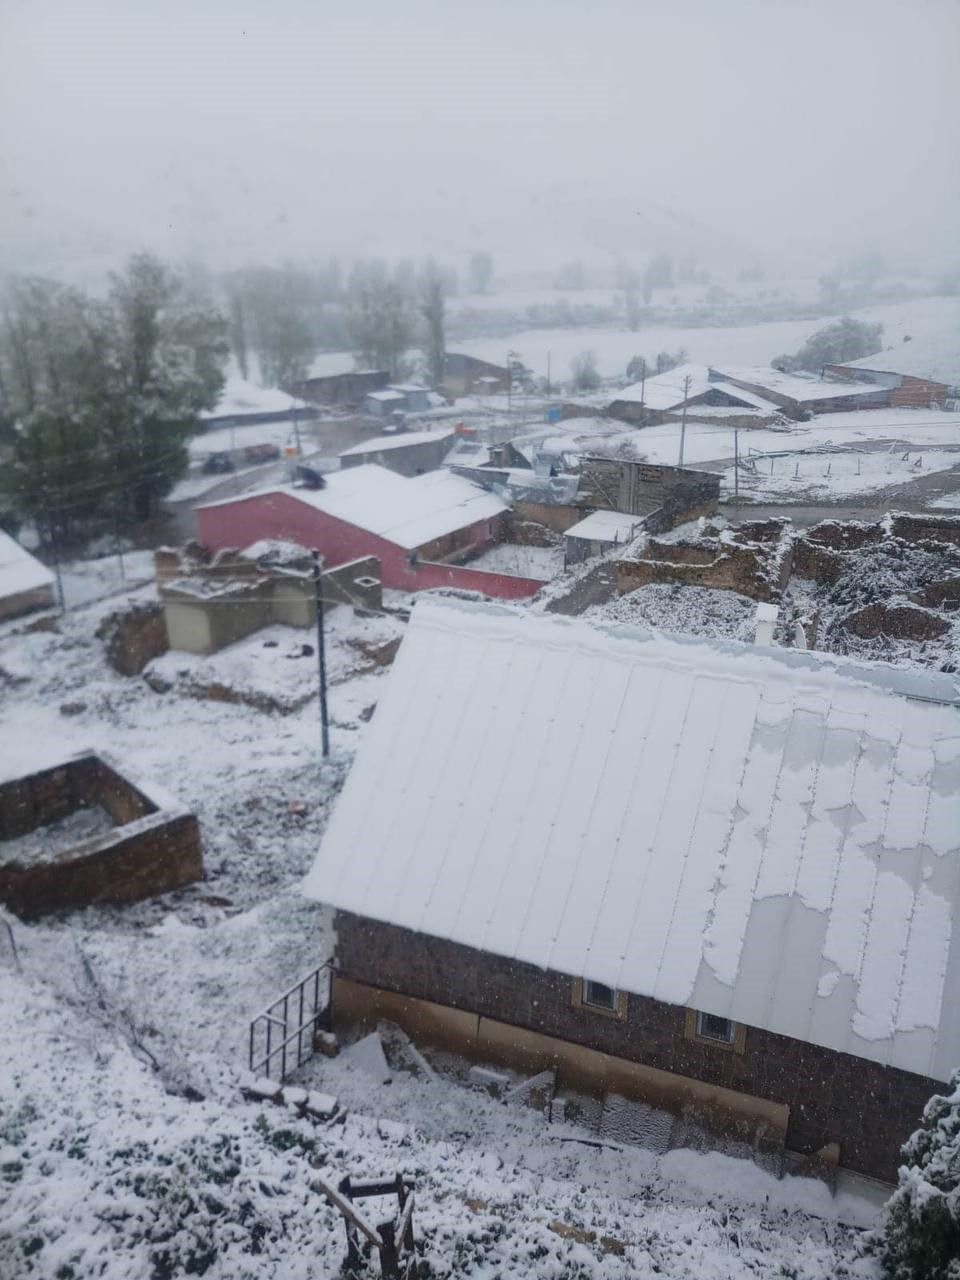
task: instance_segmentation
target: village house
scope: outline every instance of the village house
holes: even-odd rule
[[[324,407],[355,409],[361,405],[368,393],[383,390],[389,384],[389,374],[385,371],[352,371],[336,374],[310,377],[290,385],[290,391],[296,396],[311,404]]]
[[[546,580],[483,570],[465,563],[501,541],[507,505],[502,499],[443,469],[408,479],[379,466],[367,464],[328,474],[320,487],[280,486],[197,507],[198,539],[209,551],[248,546],[263,539],[287,541],[318,549],[328,569],[371,556],[380,561],[382,586],[414,592],[436,587],[455,587],[501,598],[526,598],[536,593]]]
[[[889,394],[890,407],[931,408],[960,407],[960,356],[957,342],[950,343],[903,340],[895,346],[871,356],[843,364],[828,364],[824,370],[834,377],[852,379],[886,388]]]
[[[453,428],[444,428],[431,431],[401,432],[385,436],[379,436],[352,446],[339,454],[341,469],[368,464],[376,464],[404,476],[410,477],[434,470],[441,466],[458,438]]]
[[[444,374],[440,388],[452,399],[463,397],[508,392],[511,384],[511,374],[509,369],[470,355],[447,352],[444,358]]]
[[[956,926],[960,839],[960,696],[951,678],[786,650],[641,632],[457,601],[419,602],[370,728],[332,816],[304,891],[337,909],[332,1011],[335,1027],[394,1021],[415,1038],[488,1064],[555,1072],[557,1090],[638,1099],[787,1158],[793,1153],[879,1179],[894,1180],[901,1146],[960,1058],[960,933]]]
[[[412,414],[424,413],[443,404],[443,398],[434,394],[427,388],[410,384],[389,384],[385,389],[370,392],[365,396],[362,408],[367,415],[386,419],[390,419],[395,413]]]
[[[233,373],[227,379],[219,400],[213,410],[201,413],[200,417],[205,429],[229,426],[239,427],[286,421],[296,415],[305,418],[316,417],[316,410],[302,399],[278,388],[261,387]]]
[[[39,609],[52,607],[55,603],[54,574],[24,548],[11,536],[0,529],[0,620],[12,618]]]

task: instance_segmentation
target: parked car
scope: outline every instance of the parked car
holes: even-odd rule
[[[209,453],[202,466],[202,471],[206,474],[223,474],[235,471],[235,465],[229,453],[224,451]]]
[[[244,452],[245,460],[252,463],[263,463],[273,461],[279,458],[281,451],[277,445],[269,443],[265,443],[245,447]]]

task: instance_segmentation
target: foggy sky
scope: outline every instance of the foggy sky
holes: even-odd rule
[[[438,0],[153,0],[0,0],[0,268],[96,271],[141,245],[222,265],[247,260],[380,253],[464,259],[472,248],[488,246],[504,271],[553,266],[571,257],[636,259],[657,248],[697,247],[708,262],[761,255],[810,262],[875,246],[905,265],[933,266],[960,256],[956,235],[960,190],[960,5],[954,0]]]

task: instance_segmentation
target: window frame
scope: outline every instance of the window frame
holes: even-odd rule
[[[731,1030],[731,1040],[725,1041],[703,1033],[701,1029],[701,1019],[706,1011],[688,1008],[685,1014],[684,1038],[696,1043],[714,1048],[723,1052],[744,1053],[746,1045],[746,1025],[729,1018],[723,1018],[729,1023]],[[725,1016],[706,1014],[712,1017],[722,1018]]]
[[[614,988],[608,988],[612,991],[614,999],[613,1006],[604,1006],[589,1002],[586,998],[587,984],[596,980],[576,977],[573,981],[571,1003],[574,1008],[600,1016],[622,1021],[627,1020],[628,1004],[628,993]],[[608,986],[608,984],[600,983],[599,985]]]

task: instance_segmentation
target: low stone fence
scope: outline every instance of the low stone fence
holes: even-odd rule
[[[98,905],[124,905],[181,887],[203,877],[203,859],[197,820],[186,808],[153,785],[135,781],[102,755],[87,752],[49,768],[0,784],[0,900],[24,920],[55,911]],[[97,807],[105,811],[112,825],[106,831],[62,848],[48,856],[30,857],[22,853],[23,838],[83,810]]]

